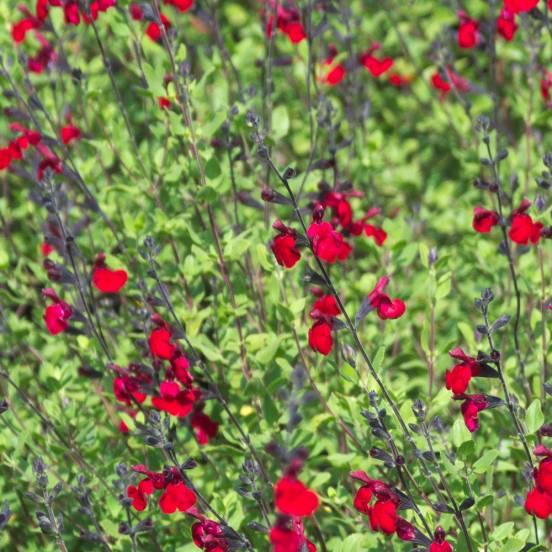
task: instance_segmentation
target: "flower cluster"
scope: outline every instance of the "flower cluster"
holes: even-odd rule
[[[286,469],[284,475],[274,486],[274,502],[279,515],[275,524],[271,529],[269,537],[272,545],[272,552],[297,552],[305,549],[309,552],[316,552],[316,546],[306,538],[304,531],[303,518],[311,516],[315,513],[319,506],[320,501],[316,493],[304,485],[298,478],[298,474],[302,466],[302,460],[294,460]]]
[[[136,21],[147,21],[148,25],[145,32],[147,37],[154,42],[160,42],[162,38],[162,27],[167,33],[173,24],[164,13],[160,12],[160,21],[155,15],[151,6],[146,3],[131,3],[129,7],[129,11],[132,19]],[[163,4],[172,6],[179,12],[184,13],[190,10],[194,4],[193,0],[163,0]],[[168,107],[163,103],[162,107]]]
[[[194,492],[184,484],[182,477],[178,469],[173,467],[166,468],[161,472],[153,472],[143,465],[137,465],[131,469],[137,473],[145,475],[145,479],[141,480],[137,486],[131,485],[127,488],[127,497],[132,500],[131,506],[138,511],[142,511],[147,507],[148,501],[148,496],[159,490],[163,491],[159,498],[159,506],[162,512],[167,514],[171,514],[177,511],[185,512],[191,508],[196,502],[196,496]]]
[[[269,0],[266,9],[267,13],[266,34],[270,39],[273,35],[275,27],[281,32],[286,35],[292,44],[297,44],[303,41],[307,36],[306,32],[301,22],[299,10],[291,5],[287,7]]]
[[[540,445],[535,448],[535,455],[544,457],[540,462],[538,467],[534,471],[533,475],[535,483],[535,488],[528,492],[525,503],[525,508],[528,513],[536,516],[542,519],[546,519],[552,515],[552,450]]]
[[[482,357],[477,359],[468,355],[459,347],[449,351],[449,355],[454,359],[458,361],[451,370],[447,370],[445,376],[445,383],[448,390],[452,391],[454,400],[462,400],[461,411],[463,415],[465,424],[470,432],[475,432],[480,426],[478,418],[479,412],[500,405],[501,401],[492,396],[481,394],[465,394],[470,382],[473,377],[479,377],[494,378],[498,377],[498,373],[486,363],[488,359]]]
[[[379,480],[372,479],[363,471],[355,471],[350,474],[353,479],[360,481],[363,485],[357,490],[353,503],[356,510],[363,514],[368,516],[371,529],[388,535],[395,534],[402,540],[407,541],[412,541],[417,537],[417,532],[414,526],[404,519],[398,516],[397,512],[400,506],[400,499],[398,494],[387,484]]]
[[[544,229],[544,225],[538,221],[534,221],[527,211],[531,205],[530,200],[524,199],[521,203],[518,208],[513,211],[509,221],[508,237],[514,242],[520,245],[537,244],[542,237],[549,237],[550,232]],[[474,213],[472,226],[477,233],[489,233],[493,227],[500,223],[500,216],[496,211],[483,208],[478,206],[474,208]]]

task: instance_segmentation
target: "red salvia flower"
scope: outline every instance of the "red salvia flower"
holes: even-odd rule
[[[146,30],[146,34],[152,41],[156,42],[160,42],[162,38],[162,31],[160,26],[155,22],[151,22],[148,26]],[[160,15],[161,19],[161,23],[167,32],[172,25],[169,19],[162,13]]]
[[[542,78],[540,82],[540,87],[541,95],[548,107],[552,107],[551,95],[552,83],[552,72],[545,71]]]
[[[27,66],[30,72],[40,74],[49,68],[52,63],[57,59],[57,54],[49,43],[45,39],[41,40],[42,45],[37,54],[28,58],[27,62]]]
[[[168,97],[161,96],[157,98],[159,107],[164,110],[167,109],[169,109],[171,107],[171,103]]]
[[[479,44],[481,38],[479,32],[479,21],[472,19],[463,12],[459,12],[460,22],[457,33],[457,39],[459,47],[467,49],[473,48]]]
[[[543,224],[539,222],[534,222],[531,217],[531,216],[525,213],[515,213],[512,218],[512,222],[508,234],[511,240],[520,245],[526,245],[530,242],[533,244],[537,244],[541,236],[541,232],[543,228]]]
[[[160,397],[152,397],[152,404],[157,410],[164,411],[173,416],[180,417],[184,417],[191,413],[196,402],[200,399],[201,393],[198,389],[182,389],[178,382],[166,380],[160,384]]]
[[[407,86],[411,83],[411,77],[398,74],[399,73],[392,73],[389,77],[389,83],[393,86],[397,88],[403,88]]]
[[[490,232],[493,227],[498,224],[499,220],[499,215],[496,211],[488,210],[484,208],[480,207],[475,207],[473,219],[472,226],[475,231],[479,233],[486,233]]]
[[[373,237],[376,245],[381,246],[383,245],[387,238],[387,234],[383,228],[369,224],[364,225],[364,231],[367,237]]]
[[[404,519],[399,517],[397,521],[397,525],[396,532],[397,535],[401,540],[409,542],[414,540],[417,536],[417,532],[414,526],[410,523]]]
[[[0,170],[2,170],[8,168],[11,163],[12,159],[12,155],[9,147],[7,148],[0,148]]]
[[[331,352],[333,344],[332,330],[333,328],[333,317],[338,316],[341,312],[333,295],[322,295],[314,304],[310,314],[311,318],[316,321],[309,330],[308,336],[309,342],[309,346],[314,350],[326,356]]]
[[[370,509],[368,514],[372,530],[376,531],[380,531],[386,534],[393,534],[397,529],[398,516],[397,513],[397,506],[390,500],[388,501],[377,501]]]
[[[377,42],[365,53],[361,55],[359,61],[374,77],[379,77],[387,71],[394,65],[394,61],[391,57],[377,58],[372,54],[381,47]]]
[[[69,123],[61,128],[61,133],[60,131],[62,142],[66,145],[68,145],[74,141],[81,139],[81,130],[77,127]]]
[[[289,40],[293,44],[299,43],[307,37],[305,30],[300,20],[300,15],[298,10],[294,8],[287,8],[279,4],[277,5],[276,24],[279,30],[288,36]],[[272,37],[274,26],[274,17],[272,14],[268,19],[266,29],[267,36]],[[269,10],[272,12],[275,6],[269,6]]]
[[[517,31],[518,27],[515,20],[515,14],[507,9],[503,9],[497,19],[496,26],[497,31],[504,39],[508,41],[512,41]]]
[[[31,30],[36,28],[41,23],[34,18],[30,17],[22,20],[16,23],[12,26],[11,33],[13,41],[17,44],[23,42],[26,36],[27,32]]]
[[[149,479],[145,479],[140,482],[137,487],[130,485],[127,489],[127,494],[128,498],[132,500],[131,506],[138,511],[142,511],[146,508],[147,504],[147,495],[151,495],[154,491],[153,482]]]
[[[316,552],[316,546],[305,537],[304,532],[304,527],[301,519],[294,519],[290,520],[285,518],[279,518],[275,526],[271,529],[269,536],[272,548],[272,552]]]
[[[279,480],[274,488],[274,494],[275,504],[278,511],[286,515],[297,517],[304,517],[311,516],[317,509],[319,505],[319,499],[315,492],[308,488],[296,478],[289,475],[286,475]]]
[[[479,412],[480,412],[490,407],[490,403],[485,395],[477,394],[471,395],[462,395],[453,397],[457,400],[465,399],[461,406],[461,411],[463,415],[466,427],[472,433],[479,429],[480,425],[478,418]]]
[[[428,552],[453,552],[453,548],[445,539],[445,531],[439,526],[434,533],[434,541],[430,544]]]
[[[177,9],[181,12],[186,12],[192,8],[194,3],[193,0],[164,0],[164,4],[171,5]]]
[[[346,242],[341,234],[333,228],[332,224],[328,222],[322,222],[314,221],[308,228],[307,234],[312,243],[313,251],[316,256],[320,259],[331,264],[339,260],[344,260],[348,257],[352,250],[351,246]]]
[[[504,8],[514,13],[518,13],[527,12],[533,10],[538,4],[539,0],[504,0]]]
[[[128,279],[128,275],[126,271],[121,269],[116,270],[112,270],[108,268],[105,262],[105,253],[99,253],[96,259],[92,275],[92,283],[101,293],[118,293],[125,285]]]
[[[190,422],[198,443],[198,444],[203,445],[207,444],[210,439],[214,438],[217,434],[219,424],[201,410],[197,410],[192,414]]]
[[[140,4],[134,3],[132,3],[129,7],[129,11],[132,19],[136,21],[140,21],[143,19],[144,15],[143,9]]]
[[[193,378],[189,370],[190,364],[187,358],[178,350],[175,355],[170,359],[171,367],[174,373],[174,377],[180,381],[180,383],[187,387],[192,386]]]
[[[41,244],[41,252],[42,256],[46,257],[50,255],[54,250],[54,248],[51,244],[44,240]]]
[[[292,268],[299,260],[301,256],[297,246],[296,233],[292,228],[285,225],[281,221],[276,220],[272,227],[280,233],[272,240],[271,249],[273,252],[278,263],[286,268]]]
[[[172,333],[166,323],[159,319],[156,319],[155,322],[158,323],[158,327],[153,330],[150,334],[148,341],[151,353],[155,357],[167,360],[169,360],[174,356],[177,351],[177,346],[172,343]]]
[[[196,502],[196,494],[182,482],[177,482],[175,483],[169,483],[166,487],[164,492],[159,500],[159,505],[163,513],[171,514],[177,511],[184,512],[193,506]]]
[[[327,84],[331,86],[335,86],[342,82],[345,77],[347,72],[345,66],[341,63],[339,63],[329,69],[322,80]]]
[[[146,398],[146,394],[141,391],[141,383],[139,379],[133,376],[127,374],[123,374],[113,379],[113,391],[116,399],[130,406],[137,403],[140,404],[144,402]]]
[[[377,311],[379,318],[383,320],[390,319],[395,319],[401,317],[406,310],[406,304],[400,299],[391,299],[384,291],[389,282],[389,277],[385,276],[380,278],[375,287],[369,294],[367,298],[371,307]]]
[[[526,498],[524,506],[526,511],[530,514],[542,519],[547,519],[552,513],[552,495],[536,488],[529,492]]]
[[[53,336],[65,331],[68,327],[68,321],[74,313],[70,305],[64,301],[60,299],[52,288],[45,288],[42,292],[43,296],[51,300],[53,304],[49,305],[45,310],[43,316],[47,330]]]
[[[219,523],[208,519],[203,519],[193,524],[192,529],[191,528],[193,543],[199,548],[207,552],[226,552],[230,549],[229,545],[224,536],[223,530]]]
[[[480,372],[479,367],[479,363],[476,359],[465,354],[463,350],[459,347],[450,351],[449,354],[451,357],[461,361],[461,362],[455,365],[452,370],[447,370],[445,376],[446,388],[452,391],[454,395],[462,395],[466,390],[472,377],[478,376]]]
[[[36,12],[36,17],[42,22],[47,18],[49,11],[49,0],[37,0],[35,12]]]
[[[442,102],[453,88],[460,92],[467,92],[469,89],[469,85],[466,80],[455,73],[449,68],[446,68],[444,76],[437,72],[432,75],[431,82],[433,87],[440,92],[440,99]]]

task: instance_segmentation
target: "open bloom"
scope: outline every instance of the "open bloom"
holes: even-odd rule
[[[164,411],[173,416],[180,417],[184,417],[191,413],[195,403],[201,398],[201,393],[199,389],[190,389],[182,388],[178,382],[166,380],[160,383],[160,397],[152,397],[152,404],[157,410]]]
[[[497,31],[506,41],[512,41],[516,33],[518,28],[517,24],[515,20],[515,13],[507,9],[502,9],[498,18],[497,17],[496,26]]]
[[[269,536],[272,548],[272,552],[316,552],[316,546],[305,537],[304,530],[304,526],[302,520],[295,518],[290,520],[289,518],[279,517],[275,525],[270,531]]]
[[[192,538],[195,545],[206,552],[226,552],[231,549],[226,539],[222,528],[219,523],[209,519],[202,519],[192,525]]]
[[[542,445],[535,447],[535,455],[544,457],[540,462],[538,467],[534,471],[533,475],[535,483],[535,488],[528,493],[525,503],[525,508],[528,513],[536,516],[542,519],[547,519],[552,513],[552,451]]]
[[[192,415],[190,422],[198,443],[200,445],[204,445],[208,443],[210,439],[214,438],[217,434],[219,424],[201,410],[195,410]]]
[[[428,552],[453,552],[453,548],[445,539],[446,534],[444,530],[439,526],[434,533],[434,541],[430,544]]]
[[[521,13],[530,11],[534,9],[538,4],[540,0],[504,0],[504,8],[507,9],[513,13]]]
[[[81,138],[81,130],[70,122],[68,124],[62,127],[60,132],[62,141],[66,146],[77,140]]]
[[[277,482],[274,488],[274,498],[276,507],[279,512],[283,514],[295,517],[306,517],[310,516],[318,509],[319,503],[319,499],[315,492],[308,488],[293,475],[286,475]]]
[[[340,309],[335,299],[332,295],[324,295],[315,302],[310,313],[311,318],[315,321],[313,325],[309,330],[308,338],[310,347],[314,350],[326,356],[331,352],[333,345],[333,339],[332,332],[334,323],[332,319],[341,313]]]
[[[42,291],[43,296],[51,300],[53,304],[46,307],[43,316],[47,330],[53,336],[65,331],[68,327],[68,321],[74,313],[70,305],[64,301],[60,299],[52,288],[47,288]]]
[[[498,224],[500,218],[498,212],[479,207],[475,207],[473,219],[472,226],[476,232],[482,233],[486,233],[490,232],[492,228]]]
[[[303,41],[307,36],[304,28],[300,20],[300,13],[295,7],[285,7],[280,4],[277,5],[276,22],[276,26],[280,31],[288,36],[288,38],[292,44],[297,44]],[[266,33],[269,38],[272,37],[274,30],[274,15],[269,15],[266,28]],[[268,2],[268,8],[270,14],[274,11],[274,7],[273,2]]]
[[[297,246],[296,233],[294,229],[283,224],[280,220],[274,222],[273,226],[279,233],[273,240],[271,244],[271,249],[273,252],[278,263],[286,268],[292,268],[299,260],[301,256]]]
[[[344,260],[348,257],[352,250],[351,246],[345,241],[342,234],[335,230],[331,223],[322,221],[314,221],[308,228],[307,234],[312,244],[314,254],[320,259],[331,264],[339,260]]]
[[[443,73],[437,72],[434,73],[431,78],[431,82],[433,87],[440,92],[440,100],[443,101],[450,92],[454,89],[461,93],[469,91],[469,85],[467,81],[453,71],[451,68],[447,67]]]
[[[334,45],[330,45],[327,56],[323,63],[323,67],[325,71],[324,75],[321,77],[321,81],[330,86],[335,86],[341,82],[342,82],[346,75],[347,71],[345,65],[342,63],[333,63],[338,53],[337,49]]]
[[[484,362],[468,355],[459,347],[457,347],[448,352],[451,357],[459,361],[451,370],[447,370],[445,377],[446,388],[452,391],[454,395],[460,395],[465,392],[472,377],[498,377],[498,373]]]
[[[541,232],[543,228],[543,224],[539,222],[534,222],[530,215],[526,213],[514,213],[508,234],[511,240],[518,244],[524,245],[528,245],[528,243],[537,244],[541,236]]]
[[[480,41],[479,26],[479,21],[472,19],[463,12],[459,12],[460,23],[458,28],[457,35],[458,44],[461,48],[470,49],[478,45]]]
[[[92,275],[92,282],[95,288],[104,293],[117,293],[124,287],[128,279],[128,275],[126,271],[121,269],[117,270],[113,270],[108,267],[105,261],[105,253],[99,253],[96,258]]]
[[[406,304],[399,298],[391,299],[384,291],[390,280],[386,275],[380,278],[375,287],[368,295],[367,299],[371,308],[376,310],[379,318],[383,320],[390,319],[395,319],[401,317],[404,313],[406,309]]]
[[[492,397],[481,394],[474,394],[470,395],[462,394],[452,397],[456,400],[462,400],[464,401],[461,406],[461,410],[467,429],[472,433],[479,429],[480,425],[478,416],[481,411],[498,406],[501,402],[501,401]]]
[[[379,77],[390,69],[394,65],[394,60],[390,57],[386,57],[378,58],[374,56],[374,52],[380,48],[380,43],[376,43],[370,47],[368,51],[360,55],[359,60],[362,65],[375,77]]]
[[[138,465],[131,468],[136,472],[147,476],[136,487],[132,485],[127,488],[127,496],[132,499],[132,506],[137,510],[143,510],[147,505],[147,496],[152,494],[157,490],[164,490],[159,499],[159,506],[163,513],[171,514],[177,511],[184,512],[191,508],[196,502],[196,497],[194,492],[185,485],[177,468],[167,468],[161,473],[151,471],[143,465]]]
[[[158,315],[153,315],[152,320],[157,327],[150,333],[148,340],[151,354],[155,357],[166,360],[171,360],[178,352],[178,346],[172,342],[172,331],[169,325],[161,319]]]

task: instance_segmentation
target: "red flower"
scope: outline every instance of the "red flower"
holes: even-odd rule
[[[171,341],[172,335],[168,328],[164,326],[162,326],[154,329],[151,333],[148,340],[150,349],[152,355],[161,359],[170,360],[178,349]]]
[[[175,356],[172,357],[170,361],[172,369],[176,378],[185,386],[190,387],[193,381],[193,378],[189,371],[190,364],[187,358],[179,351],[177,351]]]
[[[470,18],[463,12],[459,13],[460,22],[457,33],[457,38],[459,47],[467,49],[470,49],[478,45],[480,41],[479,26],[479,21]]]
[[[141,21],[143,19],[144,15],[143,9],[140,4],[132,3],[129,7],[130,14],[132,19],[137,21]]]
[[[552,513],[552,495],[537,488],[530,491],[527,496],[524,506],[527,513],[534,515],[541,519],[547,519]]]
[[[382,246],[387,238],[387,233],[380,227],[375,226],[370,224],[365,224],[364,229],[365,234],[369,237],[373,237],[375,242],[378,246]]]
[[[497,31],[505,40],[509,41],[513,40],[518,28],[515,19],[515,14],[507,9],[503,9],[497,19],[496,26]]]
[[[353,221],[353,214],[351,205],[348,200],[346,194],[338,192],[331,191],[324,194],[321,203],[322,206],[331,208],[334,219],[332,222],[336,227],[339,223],[344,230],[348,230]]]
[[[300,21],[293,21],[285,25],[285,30],[283,31],[288,37],[292,44],[298,44],[307,37],[306,33],[303,26]]]
[[[81,135],[81,132],[79,128],[71,124],[69,124],[61,128],[61,137],[63,144],[67,145],[76,140],[80,139]]]
[[[335,86],[342,82],[345,77],[347,72],[345,66],[340,63],[333,67],[327,72],[323,78],[323,81],[327,84],[331,86]]]
[[[138,487],[131,485],[127,488],[127,494],[128,498],[132,500],[131,506],[138,511],[142,511],[146,508],[147,504],[147,495],[154,493],[154,487],[152,481],[149,479],[143,479],[138,485]]]
[[[397,515],[397,506],[391,501],[377,501],[369,512],[370,525],[373,531],[380,531],[386,534],[393,534],[397,529],[398,516]]]
[[[0,148],[0,170],[6,169],[11,164],[12,158],[10,148]]]
[[[381,47],[376,43],[365,53],[360,56],[360,63],[375,77],[379,77],[393,66],[394,61],[391,57],[377,58],[372,53]]]
[[[351,246],[346,242],[341,234],[335,230],[329,222],[319,222],[315,221],[308,228],[307,234],[312,244],[314,254],[320,259],[331,264],[335,263],[338,260],[345,260],[352,250]]]
[[[430,544],[428,552],[453,552],[453,548],[445,539],[445,531],[440,527],[438,527],[435,532],[434,537],[434,541]]]
[[[180,11],[184,13],[191,9],[193,6],[193,0],[164,0],[165,5],[166,4],[171,5]]]
[[[486,233],[490,232],[493,227],[498,224],[499,220],[499,214],[495,211],[488,210],[481,207],[474,207],[474,215],[473,219],[472,226],[476,232],[482,233]]]
[[[46,257],[50,255],[54,250],[54,247],[49,243],[45,241],[44,240],[41,244],[41,252],[42,256]]]
[[[120,401],[130,406],[136,403],[141,404],[146,399],[146,395],[140,391],[140,380],[132,376],[124,374],[115,378],[113,381],[113,389],[115,397]]]
[[[43,317],[48,331],[51,335],[56,335],[64,331],[68,328],[68,321],[74,313],[70,305],[60,299],[52,288],[47,288],[42,291],[43,296],[53,301],[53,304],[46,307]]]
[[[41,74],[45,70],[49,68],[50,64],[54,62],[57,58],[57,54],[51,46],[45,40],[43,44],[38,53],[33,57],[29,57],[27,61],[27,65],[30,72]]]
[[[278,520],[276,525],[271,530],[269,536],[272,547],[272,552],[316,552],[316,546],[307,539],[304,534],[304,527],[302,521],[299,519],[288,520],[284,518]]]
[[[271,244],[271,249],[275,256],[278,263],[286,268],[291,268],[298,262],[301,257],[301,255],[297,247],[296,232],[290,227],[285,226],[281,221],[278,220],[273,223],[273,228],[280,232],[273,240]]]
[[[508,233],[510,239],[516,243],[523,245],[528,245],[529,242],[535,244],[539,241],[543,224],[539,222],[534,222],[529,214],[517,212],[513,216],[511,226]]]
[[[277,509],[283,514],[298,517],[304,517],[311,516],[317,509],[319,505],[319,499],[315,492],[308,488],[296,478],[289,476],[283,476],[277,483],[274,488],[275,504]]]
[[[215,437],[217,433],[219,424],[202,411],[200,409],[192,414],[190,422],[195,434],[197,442],[201,445],[208,444],[209,440]]]
[[[454,395],[460,395],[465,392],[472,377],[478,376],[480,372],[478,360],[465,354],[461,348],[455,348],[448,353],[453,358],[461,360],[461,362],[455,365],[451,371],[447,370],[445,376],[446,388],[452,391]]]
[[[33,18],[29,17],[22,20],[14,24],[12,27],[11,33],[13,41],[17,44],[21,43],[25,38],[27,32],[37,27],[40,22],[38,22]]]
[[[279,30],[288,36],[289,40],[294,44],[299,43],[307,37],[306,33],[300,21],[300,16],[299,11],[294,8],[288,8],[278,5],[278,9],[276,19],[276,23]],[[268,19],[266,29],[267,36],[272,37],[274,26],[274,16],[271,15]]]
[[[538,488],[543,491],[549,493],[552,497],[552,456],[541,461],[537,470],[535,474],[535,482]]]
[[[530,11],[536,7],[539,1],[540,0],[504,0],[504,8],[514,13],[519,13],[526,12]]]
[[[331,323],[322,320],[317,322],[309,329],[308,336],[309,346],[314,350],[326,356],[331,352],[333,346],[332,327]]]
[[[49,0],[37,0],[36,5],[36,15],[38,19],[42,22],[47,18],[49,10]]]
[[[369,485],[365,485],[359,488],[355,496],[353,504],[356,510],[364,514],[368,515],[371,509],[371,505],[370,505],[373,495],[372,487]]]
[[[389,76],[389,83],[393,86],[398,88],[402,88],[407,86],[411,83],[411,78],[407,76],[403,76],[397,73],[394,73]]]
[[[460,92],[467,92],[469,89],[469,85],[466,80],[455,73],[449,68],[446,68],[444,77],[438,72],[434,73],[431,78],[432,86],[436,89],[440,91],[440,99],[442,102],[453,88]]]
[[[416,537],[416,530],[414,526],[404,519],[399,517],[397,523],[396,533],[399,538],[404,541],[413,541]]]
[[[171,103],[169,99],[168,98],[163,96],[160,96],[156,99],[158,100],[158,104],[161,109],[168,109],[171,107]]]
[[[37,170],[37,176],[40,181],[44,178],[45,171],[49,169],[55,173],[61,174],[63,172],[63,168],[62,161],[58,157],[54,156],[44,158],[39,164]]]
[[[92,283],[101,293],[117,293],[124,287],[128,279],[128,275],[126,271],[121,269],[117,270],[112,270],[108,268],[105,262],[105,254],[99,253],[96,259],[92,275]]]
[[[225,539],[223,530],[217,522],[207,519],[203,519],[193,524],[191,531],[194,544],[199,548],[207,552],[225,552],[229,550],[229,545]]]
[[[385,276],[380,278],[375,287],[368,295],[367,298],[372,308],[377,310],[377,313],[380,319],[384,320],[389,319],[395,319],[401,317],[404,313],[406,309],[405,303],[399,299],[391,299],[388,295],[383,292],[389,282],[389,277]]]
[[[157,42],[161,41],[162,37],[162,31],[160,26],[155,22],[151,22],[148,26],[146,30],[146,34],[152,41]],[[161,12],[161,23],[167,32],[170,27],[171,27],[171,23],[169,19]],[[137,14],[136,10],[135,12],[136,16]]]
[[[462,395],[454,398],[458,400],[465,399],[461,406],[461,411],[463,415],[466,426],[471,433],[475,432],[480,426],[478,418],[478,413],[490,407],[490,404],[486,396],[479,394],[472,395]]]
[[[159,500],[159,505],[163,513],[170,514],[174,513],[177,509],[181,512],[184,512],[193,506],[196,502],[196,494],[182,482],[178,482],[176,483],[169,483],[166,487],[164,492]]]
[[[152,404],[156,409],[167,412],[171,415],[179,417],[187,416],[192,410],[195,403],[200,397],[200,391],[197,389],[181,389],[180,385],[174,381],[165,380],[160,385],[160,397],[156,397],[152,398]]]

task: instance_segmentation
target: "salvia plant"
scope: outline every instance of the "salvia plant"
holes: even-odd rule
[[[8,551],[202,551],[343,552],[411,550],[421,552],[537,552],[552,548],[551,198],[552,176],[552,2],[548,0],[155,0],[4,0],[0,5],[0,106],[0,549]]]

